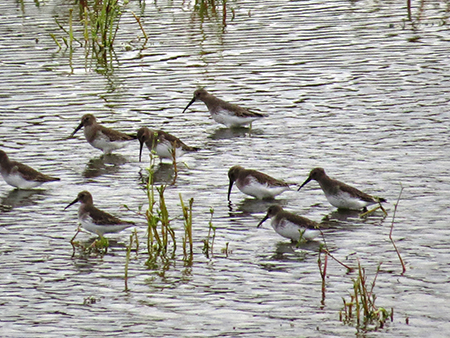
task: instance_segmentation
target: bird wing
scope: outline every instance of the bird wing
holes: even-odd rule
[[[132,140],[137,138],[137,136],[130,135],[102,126],[100,126],[100,132],[105,136],[111,141],[121,141]]]
[[[340,182],[337,183],[339,183],[338,188],[340,190],[343,192],[350,193],[348,194],[354,195],[358,197],[362,200],[368,202],[375,202],[372,196],[357,189],[344,183]]]
[[[265,184],[267,183],[272,186],[289,187],[289,184],[286,183],[280,180],[274,178],[268,175],[258,171],[249,169],[250,173],[260,184]]]
[[[310,229],[319,229],[319,224],[316,222],[309,219],[295,214],[289,213],[286,214],[282,216],[289,221],[293,223],[300,224],[304,227]]]
[[[221,100],[220,99],[221,102],[220,107],[228,111],[232,111],[236,116],[241,117],[263,117],[267,116],[266,114],[255,112],[237,105]]]
[[[135,224],[134,222],[126,221],[120,219],[108,213],[98,209],[94,206],[90,206],[87,211],[88,211],[90,216],[95,224],[102,225],[110,225],[129,224]]]
[[[59,178],[52,177],[41,173],[38,171],[24,164],[17,162],[13,161],[11,162],[12,166],[12,170],[10,171],[15,172],[13,171],[19,172],[22,177],[26,180],[30,181],[45,182],[59,180]]]

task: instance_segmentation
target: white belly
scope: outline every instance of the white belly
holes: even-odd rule
[[[173,148],[171,143],[169,142],[161,142],[156,145],[155,150],[157,155],[161,158],[165,158],[173,160]],[[176,158],[180,158],[184,153],[180,146],[179,148],[176,148],[175,155]]]
[[[274,217],[271,224],[274,230],[280,235],[291,240],[298,241],[302,238],[304,240],[312,240],[316,237],[320,235],[320,231],[319,230],[303,228],[299,227],[297,224],[284,220],[277,224]]]
[[[84,229],[97,235],[102,236],[106,233],[114,233],[119,232],[128,227],[132,226],[132,224],[128,224],[108,225],[98,225],[93,222],[91,217],[90,217],[86,215],[82,218],[78,217],[81,224],[81,225]]]
[[[253,121],[259,118],[260,117],[239,117],[233,114],[233,112],[230,112],[226,110],[221,110],[219,111],[211,114],[212,118],[217,122],[225,125],[228,127],[234,127],[247,125],[251,123]]]
[[[255,197],[259,199],[271,199],[285,191],[290,189],[288,187],[272,186],[266,184],[262,184],[255,180],[250,180],[249,184],[243,185],[239,183],[239,181],[236,182],[236,185],[240,191],[248,195]]]
[[[2,174],[3,177],[6,183],[12,186],[16,187],[20,189],[31,189],[36,187],[42,184],[44,182],[29,181],[25,180],[20,174],[16,173],[14,174],[4,175]]]
[[[103,151],[105,154],[109,154],[114,150],[122,148],[126,145],[126,141],[110,141],[110,139],[104,135],[100,132],[101,133],[98,133],[96,138],[91,142],[89,142],[92,146]]]
[[[367,202],[351,196],[350,194],[346,193],[341,193],[337,195],[330,195],[326,196],[326,197],[329,202],[329,203],[338,208],[343,209],[356,210],[360,210],[369,205],[374,203]]]

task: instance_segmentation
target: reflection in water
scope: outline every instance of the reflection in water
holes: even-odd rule
[[[161,162],[156,168],[153,174],[154,180],[154,184],[172,184],[175,176],[175,171],[173,165],[174,164]],[[149,177],[148,171],[142,168],[139,172],[139,179],[141,183],[144,187],[147,185]]]
[[[339,228],[348,226],[349,224],[354,226],[355,222],[358,223],[364,223],[369,217],[372,223],[375,220],[379,220],[380,224],[387,216],[382,212],[375,212],[361,219],[361,211],[338,209],[323,217],[321,224],[326,228]]]
[[[91,159],[86,166],[85,170],[83,172],[83,176],[86,178],[92,178],[100,176],[106,174],[113,174],[118,172],[120,166],[126,163],[127,161],[125,157],[121,155],[113,154],[105,154],[99,157]]]
[[[324,216],[323,221],[324,223],[329,222],[338,221],[346,222],[350,221],[355,220],[355,219],[360,220],[360,216],[359,218],[360,213],[359,211],[351,210],[337,209],[329,214],[329,215]]]
[[[293,261],[291,260],[299,261],[303,261],[310,252],[314,254],[318,252],[322,244],[319,239],[319,241],[310,241],[297,243],[287,242],[281,242],[277,243],[275,252],[271,259],[278,261]]]
[[[22,207],[29,206],[37,204],[37,201],[42,200],[45,194],[46,190],[30,190],[12,189],[6,196],[1,199],[0,206],[0,211],[9,211],[17,207]]]
[[[262,213],[266,213],[268,208],[272,205],[277,204],[282,206],[286,206],[288,202],[284,199],[278,200],[274,199],[270,200],[262,200],[254,198],[247,198],[238,203],[235,210],[240,211],[245,214]],[[229,209],[231,213],[233,210],[233,204],[229,201]],[[237,216],[234,213],[233,216]]]
[[[263,133],[261,130],[253,129],[243,127],[239,127],[237,128],[220,128],[216,130],[210,135],[208,137],[215,140],[228,139],[239,137],[242,137],[254,135],[262,135]]]
[[[315,255],[319,250],[321,245],[321,241],[309,241],[307,242],[294,243],[288,242],[280,242],[276,244],[275,252],[273,254],[270,258],[270,260],[281,262],[301,261],[305,261],[309,254]],[[287,268],[276,263],[275,264],[270,264],[266,262],[261,265],[265,270],[272,271],[278,271],[283,270],[283,271]]]

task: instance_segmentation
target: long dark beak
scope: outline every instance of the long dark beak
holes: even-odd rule
[[[195,96],[189,103],[183,111],[182,113],[183,113],[190,107],[188,106],[192,105],[196,100]]]
[[[68,205],[63,209],[65,210],[71,206],[79,201],[77,197],[74,201],[73,201]]]
[[[81,122],[78,126],[73,132],[70,136],[71,137],[73,137],[76,133],[78,131],[83,127],[83,122]]]
[[[301,191],[299,190],[309,182],[312,180],[309,176],[304,183],[299,187],[298,191]]]
[[[269,213],[267,213],[265,217],[261,220],[257,226],[258,229],[269,217]]]
[[[144,142],[141,142],[141,140],[139,140],[140,144],[139,158],[139,162],[141,162],[142,149],[143,149]]]
[[[228,192],[228,201],[230,201],[230,196],[232,188],[234,182],[231,180],[230,180]]]

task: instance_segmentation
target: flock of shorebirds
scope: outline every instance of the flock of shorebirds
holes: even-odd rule
[[[175,136],[160,130],[154,130],[143,127],[138,130],[136,135],[129,135],[100,125],[92,114],[85,114],[71,135],[72,138],[80,129],[84,127],[84,134],[88,143],[107,154],[126,145],[128,141],[138,139],[140,144],[139,159],[140,162],[144,145],[162,159],[165,158],[174,161],[186,152],[199,150],[199,148],[188,146]],[[318,182],[330,204],[340,209],[361,210],[366,210],[367,206],[377,204],[384,210],[380,204],[387,200],[369,195],[355,188],[327,176],[323,168],[314,168],[310,173],[308,177],[298,190],[312,180]],[[229,179],[228,198],[229,202],[232,188],[234,183],[241,192],[259,199],[271,199],[287,190],[291,190],[289,184],[258,171],[236,165],[230,168],[228,174]],[[199,89],[194,92],[194,96],[183,111],[183,114],[195,101],[201,101],[205,103],[213,119],[217,122],[229,127],[242,127],[250,125],[253,121],[263,118],[265,114],[250,111],[237,105],[226,102],[212,95],[203,89]],[[77,202],[81,203],[78,212],[78,219],[84,229],[101,236],[107,233],[115,233],[136,224],[122,220],[96,208],[93,203],[93,196],[87,191],[82,191],[64,210]],[[318,223],[301,216],[285,211],[280,205],[273,205],[268,208],[267,214],[258,225],[259,228],[266,219],[271,218],[271,224],[275,231],[282,236],[295,241],[302,239],[311,240],[320,234]],[[9,159],[4,151],[0,149],[0,171],[6,183],[19,189],[32,189],[46,182],[56,181],[60,179],[46,175],[24,164]]]

